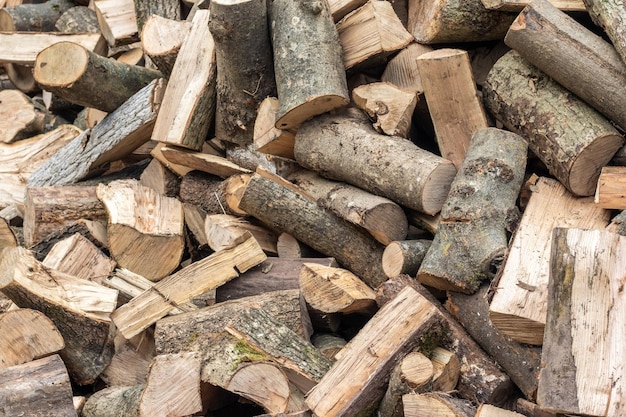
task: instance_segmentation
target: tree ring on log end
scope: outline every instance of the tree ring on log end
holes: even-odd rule
[[[456,168],[451,162],[447,161],[445,163],[441,163],[432,171],[424,185],[422,206],[424,214],[425,213],[433,215],[439,212],[443,206],[448,195],[453,180],[456,175]]]
[[[79,78],[86,70],[89,60],[89,55],[87,50],[83,47],[77,44],[70,42],[61,42],[47,48],[40,52],[37,58],[37,64],[34,69],[34,73],[35,79],[39,81],[44,80],[46,85],[51,86],[69,86]],[[59,54],[60,49],[65,53]]]

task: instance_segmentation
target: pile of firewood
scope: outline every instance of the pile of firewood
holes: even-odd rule
[[[609,417],[626,416],[626,210],[626,155],[623,136],[626,119],[626,10],[616,2],[593,0],[535,0],[531,3],[502,0],[133,0],[50,0],[43,3],[0,0],[0,294],[0,416],[208,416],[553,417],[565,414]]]

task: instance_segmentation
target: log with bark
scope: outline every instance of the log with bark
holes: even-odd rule
[[[75,5],[72,1],[66,0],[52,0],[47,2],[36,4],[22,4],[10,7],[5,7],[0,9],[0,31],[5,32],[54,32],[56,22],[63,13]]]
[[[170,78],[176,59],[185,38],[189,33],[192,23],[188,21],[174,20],[156,15],[153,15],[148,17],[142,29],[141,36],[141,44],[144,52],[157,67],[164,77]]]
[[[423,260],[432,242],[433,241],[422,239],[416,240],[391,241],[385,248],[382,258],[382,266],[384,271],[388,278],[393,278],[399,275],[404,274],[412,276],[416,275]]]

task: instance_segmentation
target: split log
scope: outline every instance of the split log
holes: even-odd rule
[[[454,163],[456,168],[460,170],[472,137],[477,130],[489,127],[477,91],[471,67],[468,53],[464,50],[444,48],[422,54],[416,60],[429,110],[435,130],[437,143],[442,156]]]
[[[144,388],[144,384],[132,386],[118,386],[108,387],[100,390],[91,395],[87,400],[83,408],[82,413],[82,417],[114,417],[122,415],[126,417],[139,417],[139,402]]]
[[[543,367],[540,374],[537,402],[542,408],[549,411],[611,417],[623,416],[626,412],[625,390],[623,377],[626,360],[623,344],[625,323],[622,313],[626,307],[626,301],[623,291],[623,273],[625,266],[626,238],[606,231],[556,228],[552,236],[552,250],[550,258],[550,281],[548,291],[548,315],[542,357]]]
[[[340,20],[346,15],[351,12],[355,10],[367,2],[367,0],[329,0],[328,3],[330,12],[333,18],[334,22],[338,22]]]
[[[345,339],[339,336],[334,335],[329,333],[316,333],[312,335],[311,341],[316,348],[325,356],[329,359],[333,361],[335,360],[335,356],[340,350],[344,348],[347,343]]]
[[[72,1],[66,0],[52,0],[47,2],[36,4],[22,4],[10,7],[4,7],[0,9],[0,32],[54,32],[56,22],[63,13],[75,5]]]
[[[207,214],[203,209],[195,205],[187,203],[183,203],[184,218],[186,227],[192,235],[199,247],[203,247],[208,246],[208,242],[205,230],[204,229],[204,225]]]
[[[47,33],[15,32],[2,32],[0,35],[0,62],[24,65],[29,66],[33,66],[39,53],[49,47],[57,43],[64,42],[70,42],[79,44],[99,55],[106,54],[106,44],[100,34],[92,33],[65,33],[51,32]]]
[[[524,417],[523,415],[516,412],[511,411],[496,407],[492,405],[486,404],[481,404],[478,408],[474,417]]]
[[[79,219],[104,220],[106,216],[105,208],[97,198],[95,187],[87,186],[63,186],[61,187],[28,187],[25,199],[24,228],[24,239],[26,247],[31,247],[53,232],[62,229],[69,224]]]
[[[0,250],[5,247],[13,247],[18,246],[18,242],[17,237],[11,227],[8,221],[4,217],[0,217]]]
[[[209,21],[209,11],[201,10],[194,17],[191,28],[181,46],[174,64],[163,99],[163,107],[159,112],[152,136],[154,140],[200,151],[203,143],[206,139],[210,126],[213,122],[215,107],[216,60],[214,43],[208,27]]]
[[[161,280],[155,285],[116,310],[110,315],[118,329],[127,339],[144,330],[163,317],[173,308],[181,304],[189,301],[195,296],[217,287],[263,261],[267,258],[252,236],[234,248],[217,252],[210,256],[192,264]]]
[[[279,103],[277,98],[273,97],[267,97],[259,103],[254,125],[253,140],[253,145],[256,151],[292,159],[294,159],[293,150],[295,142],[295,135],[292,131],[277,129],[275,126],[276,120],[276,116],[279,110]]]
[[[395,12],[390,2],[369,1],[363,5],[347,15],[338,22],[336,26],[343,54],[343,62],[346,70],[371,66],[385,61],[388,56],[402,49],[414,40],[413,36],[407,31]]]
[[[493,276],[500,266],[508,245],[507,233],[519,215],[515,204],[521,188],[526,164],[527,145],[521,137],[513,133],[494,128],[479,129],[472,138],[464,161],[452,184],[449,194],[441,214],[441,218],[436,235],[420,266],[417,277],[420,282],[439,289],[473,293],[478,289],[482,281]],[[476,236],[485,236],[483,244],[477,245]]]
[[[405,91],[389,83],[379,82],[362,85],[352,90],[352,98],[356,105],[358,107],[367,113],[369,117],[375,121],[373,126],[378,132],[392,136],[399,136],[404,138],[408,138],[411,125],[411,119],[417,103],[417,96],[412,92]]]
[[[191,21],[185,21],[168,19],[157,15],[153,15],[148,17],[143,26],[141,33],[141,44],[144,52],[156,66],[165,78],[170,78],[176,59],[182,45],[192,26]]]
[[[320,254],[309,246],[299,241],[294,237],[287,233],[280,233],[277,242],[277,253],[279,258],[313,258],[320,255]]]
[[[49,318],[39,311],[26,308],[21,308],[0,314],[0,328],[2,332],[0,336],[0,369],[22,364],[57,353],[64,348],[64,339],[54,324]]]
[[[302,126],[296,134],[295,158],[303,167],[321,173],[328,178],[344,181],[375,194],[384,196],[401,205],[430,214],[435,214],[441,210],[456,171],[452,163],[418,147],[406,139],[381,135],[375,132],[367,119],[360,113],[352,112],[339,115],[328,115],[320,116]]]
[[[5,143],[9,143],[30,137],[43,132],[47,116],[43,108],[36,106],[34,102],[25,94],[17,90],[4,90],[0,92],[0,142]]]
[[[38,416],[73,417],[77,416],[72,399],[72,389],[67,371],[63,362],[57,354],[38,360],[4,369],[0,369],[0,400],[3,414],[7,416]]]
[[[344,219],[367,230],[376,240],[385,245],[393,241],[406,238],[408,227],[408,222],[402,208],[389,199],[372,194],[359,188],[343,183],[328,180],[311,171],[300,170],[286,177],[293,182],[302,190],[316,200],[319,205],[327,209]]]
[[[358,313],[372,315],[376,309],[376,293],[356,276],[345,269],[320,265],[312,263],[304,263],[299,275],[300,288],[307,303],[313,308],[325,314],[330,313]]]
[[[43,261],[48,254],[57,243],[75,234],[79,234],[84,237],[100,249],[106,250],[107,246],[106,219],[104,217],[100,220],[90,220],[83,218],[76,220],[71,220],[68,224],[60,225],[47,235],[31,248],[35,256],[39,261]]]
[[[148,330],[130,339],[125,339],[122,334],[118,332],[114,339],[115,352],[109,364],[100,375],[100,379],[108,386],[128,387],[146,383],[151,363],[155,355],[155,344],[152,330]]]
[[[155,159],[156,159],[160,162],[167,168],[179,176],[182,177],[193,170],[188,167],[182,165],[171,163],[164,157],[161,151],[167,145],[164,143],[153,141],[156,142],[156,146],[150,151],[150,155]]]
[[[626,30],[623,24],[626,19],[626,10],[618,4],[612,4],[612,2],[608,2],[593,0],[582,0],[589,15],[595,24],[601,27],[611,41],[622,60],[626,63]]]
[[[433,365],[433,378],[432,391],[449,392],[454,391],[460,378],[461,368],[461,364],[457,355],[451,351],[438,346],[434,350],[430,359]]]
[[[346,78],[337,31],[326,2],[322,1],[295,2],[290,0],[274,0],[269,7],[269,18],[274,59],[275,77],[280,106],[275,127],[282,129],[294,129],[306,120],[334,109],[347,105],[349,101]],[[309,69],[303,73],[302,68]]]
[[[243,168],[253,171],[257,171],[257,168],[261,168],[282,177],[286,177],[302,167],[292,159],[290,159],[274,155],[262,153],[256,150],[253,144],[243,147],[226,142],[227,145],[225,150],[227,159]]]
[[[184,221],[182,204],[176,199],[160,195],[150,188],[142,186],[137,180],[118,180],[107,185],[101,184],[96,188],[97,196],[105,207],[108,215],[107,233],[108,237],[108,247],[112,257],[120,267],[124,267],[153,281],[157,281],[168,275],[178,267],[184,250],[183,231]],[[155,254],[159,254],[158,259],[152,256],[144,256],[147,248]]]
[[[489,9],[494,9],[503,11],[520,12],[527,6],[533,2],[529,1],[509,0],[481,0],[484,6]],[[555,7],[561,10],[571,12],[582,12],[587,11],[582,0],[548,0]]]
[[[429,46],[417,43],[411,43],[396,54],[393,58],[389,60],[381,77],[381,81],[391,83],[402,89],[415,92],[419,96],[424,92],[419,69],[415,63],[417,58],[423,54],[434,50]]]
[[[432,343],[444,336],[443,321],[436,308],[426,299],[410,288],[406,288],[393,300],[378,311],[341,352],[342,354],[322,379],[308,394],[306,402],[314,414],[328,417],[341,416],[354,416],[366,409],[376,406],[385,393],[385,379],[402,356],[417,348],[428,349],[427,344]]]
[[[542,178],[531,188],[533,192],[512,241],[510,250],[501,273],[490,307],[490,318],[494,325],[504,334],[522,343],[542,344],[547,312],[547,291],[549,279],[549,262],[552,230],[557,227],[575,227],[587,229],[604,229],[609,221],[609,212],[595,206],[591,197],[583,198],[576,198],[554,179]]]
[[[404,407],[404,417],[475,417],[476,407],[469,401],[453,397],[449,395],[441,393],[416,394],[411,393],[403,395],[402,400]]]
[[[224,178],[234,175],[246,173],[250,173],[250,171],[223,157],[208,153],[200,152],[179,147],[166,145],[159,150],[165,159],[171,163],[184,166],[190,169],[204,172]],[[168,97],[164,96],[163,101]]]
[[[180,2],[176,0],[157,0],[159,1],[151,0],[152,1],[144,0],[134,0],[134,6],[138,32],[141,34],[146,21],[152,16],[158,16],[176,21],[181,19],[181,9]]]
[[[483,92],[486,108],[508,129],[519,134],[528,141],[530,150],[544,162],[552,174],[576,195],[583,196],[593,195],[601,167],[605,166],[612,157],[623,144],[623,139],[616,129],[602,116],[523,58],[516,51],[510,51],[497,61],[490,72],[483,88]]]
[[[254,217],[280,231],[289,233],[319,252],[335,258],[339,264],[350,270],[374,288],[384,281],[384,274],[380,265],[383,249],[365,230],[344,221],[307,198],[292,185],[286,181],[282,184],[255,173],[251,178],[238,206]]]
[[[602,168],[598,181],[594,199],[597,207],[622,210],[626,209],[626,167],[617,167],[607,166]]]
[[[74,382],[80,385],[85,385],[93,383],[110,361],[112,354],[112,325],[109,315],[115,308],[117,300],[117,292],[92,282],[76,278],[47,268],[37,261],[29,250],[20,247],[4,249],[0,254],[0,290],[14,301],[19,307],[39,310],[48,316],[57,327],[65,342],[65,347],[60,353]]]
[[[246,180],[251,174],[236,174],[231,176],[224,180],[214,175],[208,174],[200,171],[194,170],[183,176],[180,187],[179,197],[182,202],[189,204],[193,204],[210,214],[216,214],[223,213],[231,215],[245,216],[247,214],[238,208],[238,201],[232,202],[232,200],[238,200],[238,196],[242,194],[245,187]]]
[[[141,185],[154,189],[159,194],[169,197],[177,197],[180,191],[181,179],[175,174],[164,166],[161,162],[156,159],[152,159],[151,161],[141,174],[140,179]]]
[[[554,1],[543,0],[534,2],[524,9],[511,26],[505,38],[506,44],[517,51],[524,58],[605,116],[619,125],[622,129],[626,129],[626,115],[618,109],[626,107],[626,99],[620,92],[626,81],[626,66],[613,46],[566,14],[560,11],[553,5]]]
[[[65,11],[56,21],[54,25],[56,31],[68,33],[100,33],[100,29],[97,18],[96,12],[91,8],[84,6],[75,6]]]
[[[530,417],[563,417],[562,413],[557,415],[557,414],[542,410],[541,407],[534,403],[526,400],[522,398],[518,398],[515,404],[515,410],[525,416]]]
[[[85,131],[64,147],[33,173],[29,179],[29,186],[59,185],[70,184],[102,170],[107,163],[117,160],[127,155],[149,140],[149,133],[154,124],[161,101],[164,81],[159,79],[152,82],[134,95],[116,110],[108,115],[92,129]]]
[[[94,127],[107,116],[108,113],[94,108],[85,107],[79,112],[74,121],[73,125],[83,130],[90,129]]]
[[[481,0],[438,0],[429,2],[410,1],[408,13],[408,29],[414,36],[417,42],[425,44],[436,44],[443,43],[484,41],[502,39],[517,14],[486,9]]]
[[[406,274],[412,276],[416,276],[420,266],[427,252],[431,245],[432,241],[423,240],[414,240],[392,241],[386,246],[382,256],[382,268],[388,278],[393,278],[401,274]]]
[[[33,76],[33,67],[15,64],[6,63],[3,67],[12,86],[27,94],[34,93],[38,93],[41,89],[36,82]]]
[[[138,41],[138,29],[133,0],[94,0],[94,6],[100,27],[103,35],[111,47],[132,43]]]
[[[218,138],[244,146],[253,142],[254,124],[257,114],[257,109],[262,100],[269,96],[276,96],[276,85],[272,52],[268,23],[268,2],[260,0],[212,0],[210,6],[211,18],[209,24],[209,29],[215,41],[217,72],[217,80],[216,84],[217,96],[215,123],[215,134]]]
[[[254,224],[240,217],[224,214],[211,214],[206,216],[204,224],[208,245],[212,250],[217,251],[231,248],[247,238],[248,232],[256,239],[263,251],[270,254],[277,254],[277,234],[271,230],[261,225]]]

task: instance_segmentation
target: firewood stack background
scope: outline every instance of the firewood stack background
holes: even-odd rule
[[[0,316],[0,416],[211,416],[550,417],[567,415],[626,416],[626,222],[626,151],[626,10],[617,3],[594,0],[535,0],[530,3],[504,0],[96,0],[0,1]]]

